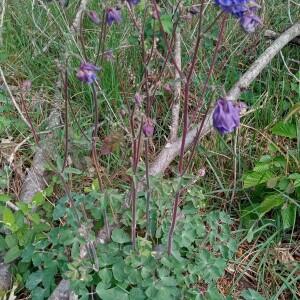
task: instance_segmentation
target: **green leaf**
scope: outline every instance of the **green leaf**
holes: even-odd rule
[[[292,138],[296,138],[297,136],[297,128],[295,123],[285,123],[281,121],[282,122],[278,122],[271,130],[273,134],[285,137]]]
[[[64,173],[69,174],[74,174],[78,175],[82,174],[82,171],[78,169],[71,167],[67,167],[69,168],[65,168]]]
[[[44,193],[41,191],[40,191],[36,193],[35,194],[32,199],[32,201],[33,205],[38,206],[42,205],[45,201]]]
[[[146,297],[142,289],[138,288],[133,288],[130,290],[129,299],[130,300],[142,300],[146,299]]]
[[[277,184],[279,179],[278,177],[273,177],[275,178],[272,178],[267,181],[267,187],[271,189],[275,188]]]
[[[123,261],[121,263],[117,263],[113,265],[112,269],[113,275],[116,280],[120,282],[122,282],[127,278],[127,274],[124,271],[124,269],[125,265]]]
[[[282,210],[281,208],[281,213],[283,224],[284,229],[288,229],[294,226],[296,221],[297,208],[295,205],[291,204],[286,204],[288,205],[283,205]]]
[[[5,224],[10,227],[14,225],[15,223],[15,218],[12,212],[9,208],[5,207],[4,206],[3,213],[3,220],[4,224]]]
[[[258,211],[262,214],[264,214],[268,212],[274,208],[279,206],[283,204],[285,202],[283,198],[280,194],[272,194],[267,196],[266,196],[262,202],[260,204],[258,208]]]
[[[161,19],[162,26],[164,31],[169,34],[172,34],[173,29],[172,18],[170,15],[162,15],[160,19]]]
[[[263,173],[257,172],[250,172],[245,175],[243,180],[244,182],[244,188],[248,188],[253,187],[266,182],[272,178],[274,178],[274,175],[270,172],[261,172]]]
[[[12,199],[11,198],[10,196],[5,194],[1,194],[0,197],[0,202],[6,202]]]
[[[265,300],[265,298],[261,296],[258,292],[252,289],[246,289],[248,290],[244,290],[241,294],[241,296],[242,296],[244,300]]]
[[[128,294],[124,291],[121,289],[117,287],[109,289],[98,288],[98,286],[97,285],[96,290],[97,294],[101,297],[102,300],[128,300]]]
[[[7,245],[3,236],[1,234],[0,237],[0,252],[4,251],[5,250]]]
[[[102,282],[106,283],[104,284],[109,284],[111,282],[112,278],[112,271],[106,268],[103,269],[98,272],[100,279],[101,277]]]
[[[18,240],[16,236],[17,235],[8,235],[5,237],[5,241],[8,248],[12,248],[14,246],[18,244]]]
[[[21,252],[18,246],[16,244],[14,247],[10,248],[6,254],[5,254],[4,258],[4,262],[6,263],[10,263],[16,259],[20,256]]]
[[[111,237],[114,242],[121,244],[125,243],[130,242],[130,238],[129,236],[124,230],[117,228],[112,231],[112,235]]]
[[[38,272],[31,273],[27,279],[25,285],[27,289],[32,290],[37,287],[39,283],[41,283],[43,279],[43,272],[41,271],[36,271]]]

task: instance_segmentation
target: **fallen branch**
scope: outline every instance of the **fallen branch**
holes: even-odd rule
[[[2,0],[2,3],[0,9],[1,9],[0,16],[0,49],[3,45],[3,31],[4,31],[3,29],[4,19],[6,4],[6,0]]]
[[[226,98],[227,98],[233,101],[237,101],[241,93],[249,87],[249,86],[263,70],[280,51],[284,47],[291,41],[300,35],[300,22],[298,22],[283,33],[272,43],[251,66],[237,82],[227,94]],[[181,137],[172,143],[167,143],[163,149],[151,165],[149,172],[151,176],[157,175],[164,172],[166,169],[176,157],[179,153],[181,145]],[[206,121],[204,124],[200,137],[201,138],[208,134],[212,129],[212,110],[207,117]],[[185,150],[192,144],[198,130],[198,126],[194,126],[188,133],[186,137]]]
[[[10,289],[11,285],[12,278],[11,274],[9,270],[9,265],[4,263],[0,261],[0,298],[2,293],[7,291]]]
[[[89,0],[82,0],[80,4],[75,17],[71,26],[71,33],[74,34],[79,32],[81,20],[82,13],[85,11]]]
[[[53,137],[53,133],[49,133],[46,138],[41,141],[37,146],[37,149],[35,154],[33,160],[31,167],[28,171],[22,186],[19,198],[20,198],[20,201],[27,203],[31,203],[34,195],[38,192],[43,190],[46,186],[45,171],[47,164],[49,153],[52,153],[54,149]],[[48,129],[50,130],[56,127],[60,124],[61,113],[58,107],[54,107],[49,116],[48,121]],[[59,97],[58,95],[55,97]]]
[[[266,37],[266,38],[274,40],[280,36],[280,33],[275,32],[271,30],[266,30],[264,33],[264,37]],[[296,37],[289,42],[289,43],[300,46],[300,37]]]
[[[169,141],[172,142],[176,141],[178,137],[179,118],[180,110],[181,87],[181,80],[179,70],[181,73],[181,40],[180,27],[178,27],[175,32],[175,42],[174,59],[178,67],[179,71],[175,68],[175,73],[174,94],[174,99],[172,109],[172,123],[170,127],[170,136]]]
[[[61,280],[60,282],[52,294],[48,299],[49,300],[75,300],[79,298],[70,290],[70,282],[67,280]]]

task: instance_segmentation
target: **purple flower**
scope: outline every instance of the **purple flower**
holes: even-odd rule
[[[244,30],[248,33],[252,33],[255,31],[256,27],[262,24],[262,22],[260,18],[258,16],[251,12],[244,14],[240,19],[240,24]]]
[[[100,19],[98,15],[95,11],[89,11],[87,14],[91,21],[96,24],[99,25],[100,23]]]
[[[96,72],[101,70],[100,69],[100,68],[90,63],[81,63],[79,70],[78,70],[76,75],[79,80],[88,84],[92,84],[96,79]]]
[[[121,17],[121,13],[119,9],[113,8],[108,8],[106,12],[106,21],[108,25],[112,25],[114,23],[120,23],[122,18]]]
[[[215,0],[216,5],[220,6],[223,11],[229,13],[233,14],[234,16],[239,18],[240,17],[244,14],[243,13],[247,11],[248,9],[247,5],[246,4],[250,1],[248,0]]]
[[[153,121],[149,118],[147,118],[144,123],[142,128],[143,132],[146,137],[152,137],[154,132],[154,125]]]
[[[217,102],[216,106],[213,113],[213,126],[214,126],[216,130],[218,130],[220,134],[224,134],[232,132],[236,128],[240,125],[240,109],[234,105],[232,101],[230,101],[221,98]]]
[[[127,0],[127,2],[128,2],[130,6],[134,6],[138,4],[139,4],[140,0]]]

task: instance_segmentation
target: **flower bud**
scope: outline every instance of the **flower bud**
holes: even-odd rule
[[[142,128],[143,132],[146,137],[152,137],[154,132],[154,125],[153,121],[149,118],[147,118],[144,123]]]

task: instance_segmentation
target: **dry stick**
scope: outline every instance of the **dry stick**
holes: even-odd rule
[[[31,131],[33,135],[34,139],[34,140],[36,144],[37,145],[39,141],[39,139],[36,133],[36,131],[34,127],[31,119],[29,115],[29,113],[27,109],[27,106],[25,102],[23,91],[21,91],[21,96],[20,94],[21,101],[23,105],[23,107],[27,121],[29,122]]]
[[[2,47],[3,43],[3,28],[4,20],[5,12],[6,4],[6,0],[2,0],[1,8],[0,23],[0,48]]]
[[[280,35],[278,39],[274,41],[272,45],[264,51],[258,59],[254,62],[246,73],[241,77],[227,94],[227,98],[236,102],[242,92],[249,87],[249,86],[269,63],[280,50],[292,40],[300,34],[300,21]],[[166,169],[179,153],[181,145],[182,138],[178,138],[175,142],[167,144],[159,154],[152,164],[151,164],[149,172],[151,176],[157,175],[165,171]],[[199,138],[201,138],[208,134],[212,129],[212,112],[211,110],[205,121]],[[189,130],[186,137],[185,150],[189,147],[194,140],[199,128],[199,125]]]
[[[266,30],[264,33],[264,37],[275,40],[277,38],[280,36],[280,33],[275,32],[271,30]],[[290,41],[291,45],[292,44],[300,46],[300,37],[297,37]]]
[[[178,135],[179,119],[180,108],[181,88],[181,83],[180,74],[176,68],[175,70],[175,74],[174,95],[174,101],[172,109],[172,123],[170,129],[170,137],[169,142],[173,142],[177,139]],[[175,32],[175,41],[174,58],[177,65],[180,71],[181,71],[181,38],[180,27],[177,27],[176,31]]]
[[[77,12],[73,22],[71,26],[71,33],[74,34],[78,32],[79,32],[81,23],[81,16],[84,11],[85,11],[89,0],[81,0],[81,2],[80,4]]]
[[[11,99],[13,103],[13,104],[20,115],[22,119],[29,128],[31,128],[30,124],[27,120],[19,106],[11,91],[7,82],[5,76],[1,67],[0,66],[0,71],[1,77],[3,81],[5,87],[8,92]]]

